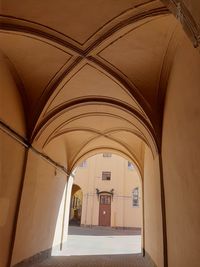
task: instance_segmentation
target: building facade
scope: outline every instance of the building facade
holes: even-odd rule
[[[128,228],[141,228],[142,218],[142,199],[141,180],[137,168],[127,160],[117,155],[108,153],[96,155],[83,162],[77,169],[74,181],[76,191],[72,189],[72,194],[70,218],[73,221],[79,218],[81,225],[88,226],[106,226]]]

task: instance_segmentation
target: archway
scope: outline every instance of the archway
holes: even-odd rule
[[[142,181],[137,165],[122,157],[109,151],[103,152],[85,159],[83,162],[79,163],[75,169],[73,177],[73,184],[71,192],[71,205],[69,213],[69,227],[68,238],[66,235],[66,230],[64,229],[65,236],[63,238],[62,251],[56,255],[87,255],[124,254],[141,253],[143,250],[144,239],[143,228],[144,219],[143,218],[143,204]],[[110,242],[108,238],[112,238],[113,242],[108,249],[107,244],[103,249],[103,245],[99,246],[99,242]],[[80,219],[78,214],[81,205],[82,215]],[[116,245],[122,242],[123,247]],[[64,223],[68,224],[66,218]],[[106,224],[105,216],[108,220]],[[70,205],[66,204],[66,207]]]
[[[73,225],[80,226],[81,222],[82,207],[83,197],[83,193],[81,189],[78,185],[74,184],[73,184],[72,188],[71,197],[70,206],[69,221],[69,225]]]

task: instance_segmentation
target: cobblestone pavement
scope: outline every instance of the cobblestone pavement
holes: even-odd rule
[[[56,257],[52,257],[45,261],[37,265],[34,265],[34,267],[147,267],[147,266],[144,259],[141,255],[135,254],[127,255],[114,255],[108,256],[110,255],[98,256],[77,256],[65,257],[61,256]]]

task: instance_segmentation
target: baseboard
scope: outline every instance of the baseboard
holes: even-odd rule
[[[46,250],[45,250],[38,253],[14,265],[11,266],[14,267],[28,267],[34,264],[40,263],[41,262],[47,259],[52,256],[51,255],[52,250],[51,248]]]

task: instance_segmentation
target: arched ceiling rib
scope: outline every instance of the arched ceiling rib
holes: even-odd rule
[[[60,0],[56,4],[54,1],[42,2],[37,3],[33,0],[25,1],[22,6],[20,0],[14,2],[11,0],[3,0],[1,6],[2,14],[8,18],[20,19],[26,22],[36,23],[38,28],[43,26],[50,30],[52,30],[64,36],[73,42],[82,46],[92,40],[96,33],[100,33],[101,34],[119,23],[123,23],[132,16],[140,15],[153,9],[164,8],[164,6],[157,0],[123,0],[125,1],[117,0],[108,0],[70,1]]]
[[[80,142],[80,138],[72,133],[71,133],[64,136],[65,138],[65,145],[67,149],[68,153],[68,163],[67,161],[68,170],[71,171],[73,170],[74,166],[89,154],[94,153],[94,154],[98,153],[97,151],[101,150],[105,152],[106,151],[110,151],[110,150],[119,152],[127,158],[131,159],[131,161],[134,161],[140,170],[141,171],[143,166],[142,159],[143,146],[143,142],[138,138],[139,139],[134,141],[137,145],[134,148],[134,150],[125,145],[119,141],[107,136],[94,136],[86,142],[84,143],[80,149],[76,151],[76,149],[72,150],[72,140]],[[80,130],[80,134],[82,134],[81,132]],[[45,148],[44,151],[46,150]]]
[[[0,48],[9,60],[15,69],[20,81],[18,85],[27,97],[27,107],[26,111],[29,123],[27,137],[39,149],[44,150],[57,139],[61,139],[66,146],[68,166],[72,168],[79,159],[98,150],[102,147],[122,153],[142,164],[142,148],[145,143],[150,147],[154,156],[159,148],[161,140],[161,131],[163,104],[167,81],[176,47],[176,31],[181,32],[177,22],[160,0],[92,0],[68,1],[62,0],[56,1],[38,1],[32,0],[24,1],[23,6],[20,1],[3,0],[0,19]]]
[[[58,127],[57,124],[60,125],[68,121],[77,116],[87,114],[93,112],[97,114],[103,114],[101,113],[114,115],[120,117],[129,121],[137,128],[143,131],[147,131],[152,138],[152,140],[156,140],[155,132],[150,124],[141,116],[133,109],[127,106],[124,106],[123,103],[117,102],[112,101],[111,103],[108,99],[97,99],[92,101],[85,101],[81,100],[80,102],[74,102],[73,105],[69,105],[62,108],[52,114],[50,114],[48,119],[44,121],[36,128],[33,137],[33,141],[37,141],[45,131],[48,132],[50,127],[50,132],[53,132],[54,127]],[[92,120],[92,123],[96,123],[95,120]]]
[[[62,82],[57,91],[54,95],[49,102],[49,105],[47,105],[44,116],[63,103],[63,98],[67,102],[80,98],[86,97],[86,87],[87,89],[87,95],[93,97],[101,96],[107,98],[119,99],[120,98],[122,102],[126,103],[135,108],[145,115],[144,111],[143,111],[129,91],[110,75],[104,71],[93,64],[87,62],[83,62],[83,64],[77,68],[75,72],[70,76],[66,82]],[[115,92],[115,94],[112,93]]]
[[[145,138],[139,131],[128,128],[124,128],[120,127],[121,128],[115,128],[109,129],[105,131],[98,131],[97,129],[93,128],[83,128],[79,126],[80,127],[74,128],[65,128],[55,132],[49,136],[43,146],[43,148],[51,142],[54,138],[64,135],[64,134],[73,132],[73,133],[81,131],[86,132],[92,133],[103,136],[106,136],[118,133],[129,133],[134,135],[140,138],[145,143],[149,146],[149,144],[147,140]],[[113,124],[113,121],[112,122]],[[124,135],[123,136],[124,138]],[[134,142],[134,139],[133,140]]]
[[[58,137],[61,136],[65,135],[66,136],[69,143],[72,147],[70,151],[76,150],[75,154],[79,154],[82,150],[92,142],[96,141],[102,137],[116,142],[126,149],[124,150],[129,151],[130,154],[134,154],[134,151],[138,145],[139,142],[139,145],[142,141],[141,135],[137,134],[129,129],[112,129],[108,131],[102,132],[101,131],[97,132],[95,129],[79,128],[77,129],[70,129],[63,131],[58,134],[54,135],[54,138],[52,138],[52,140]],[[81,142],[80,146],[75,147],[71,141],[72,138],[77,139],[76,141],[76,145],[79,140]],[[81,134],[82,138],[80,140],[80,136]],[[140,140],[140,142],[137,141]],[[51,141],[50,139],[49,142]]]
[[[53,46],[39,40],[18,35],[7,33],[1,33],[1,48],[6,55],[7,55],[17,71],[20,77],[23,82],[23,85],[26,91],[27,99],[30,111],[36,109],[37,104],[44,91],[45,91],[51,81],[54,79],[58,72],[61,72],[72,56],[68,53],[64,52],[60,49],[56,49]]]
[[[99,18],[93,18],[93,13],[85,13],[81,11],[81,15],[85,23],[80,24],[81,20],[76,20],[79,26],[84,28],[85,32],[93,29],[93,33],[91,38],[87,37],[83,45],[78,40],[80,36],[77,32],[77,28],[73,27],[73,33],[66,27],[73,25],[73,21],[67,16],[62,17],[63,7],[66,10],[73,10],[72,14],[80,11],[75,3],[60,1],[60,4],[54,8],[54,12],[52,14],[52,3],[44,4],[40,3],[37,10],[30,7],[35,5],[35,1],[31,1],[21,9],[21,5],[18,6],[12,5],[8,2],[2,4],[2,11],[3,11],[1,27],[10,34],[15,35],[16,32],[23,37],[27,47],[30,38],[36,42],[37,37],[43,44],[46,39],[48,44],[54,42],[56,46],[63,46],[62,50],[69,49],[65,56],[66,57],[64,65],[59,62],[60,72],[59,78],[55,79],[56,75],[55,70],[59,72],[54,59],[52,59],[53,53],[49,51],[49,60],[41,58],[38,71],[46,64],[40,64],[41,61],[49,63],[53,62],[54,72],[54,76],[49,70],[51,67],[45,68],[43,75],[44,80],[39,74],[37,77],[37,70],[31,78],[33,90],[26,82],[27,78],[26,71],[20,75],[25,77],[26,88],[34,97],[40,87],[37,82],[43,83],[43,90],[40,91],[40,97],[38,99],[32,120],[36,123],[37,118],[42,111],[45,104],[50,96],[58,90],[59,84],[63,79],[69,77],[72,69],[81,62],[82,57],[87,61],[89,60],[98,65],[98,58],[95,59],[95,50],[99,48],[100,44],[107,40],[112,43],[114,34],[124,34],[132,28],[138,27],[133,23],[140,24],[142,19],[151,21],[153,17],[168,13],[166,8],[158,1],[126,1],[115,3],[113,8],[111,0],[104,3],[96,1],[88,1],[88,7],[92,10],[98,8]],[[135,91],[133,81],[130,82],[129,79],[125,79],[117,71],[112,69],[104,63],[105,67],[104,71],[108,73],[110,77],[115,76],[123,85],[127,86],[130,91],[145,111],[152,121],[155,115],[151,114],[151,107],[148,103],[140,90]],[[79,42],[79,48],[73,50],[74,44],[68,45],[72,39],[76,41],[76,47]],[[35,60],[27,57],[28,65],[36,69],[32,62]],[[60,10],[59,18],[62,18],[62,23],[55,19],[58,11],[58,6]],[[17,55],[16,51],[5,51],[12,57],[13,54]],[[42,50],[35,53],[30,53],[33,58],[35,54],[41,54]],[[68,34],[62,31],[63,23]],[[21,63],[22,67],[16,64],[17,69],[23,68],[23,63]],[[70,34],[75,35],[77,34],[77,38],[70,37]],[[42,14],[46,7],[49,12]],[[100,68],[104,67],[102,62],[99,62]],[[19,62],[20,58],[14,59],[12,61]],[[4,43],[8,42],[4,36]],[[3,49],[7,50],[5,45],[3,45]],[[45,74],[46,69],[50,72]],[[91,28],[87,24],[89,21]],[[22,55],[27,54],[22,51]],[[103,16],[104,12],[108,15]],[[67,65],[68,60],[71,64]],[[44,52],[48,53],[46,48]],[[35,127],[32,124],[30,128]],[[49,76],[51,79],[46,80]],[[108,4],[109,8],[105,8]],[[95,32],[93,27],[96,27]],[[31,104],[35,101],[30,101]]]
[[[134,117],[133,114],[125,109],[120,109],[118,105],[108,105],[108,103],[92,103],[88,103],[83,105],[75,105],[68,108],[69,109],[64,108],[62,112],[58,113],[56,111],[55,115],[45,122],[41,126],[36,133],[34,140],[34,145],[45,151],[48,147],[55,139],[62,138],[64,141],[67,154],[68,164],[68,168],[71,169],[75,161],[85,153],[101,147],[120,150],[136,160],[142,164],[142,157],[141,153],[142,145],[147,144],[152,150],[153,155],[155,155],[157,148],[154,137],[147,126],[144,121],[139,121],[138,116]]]

